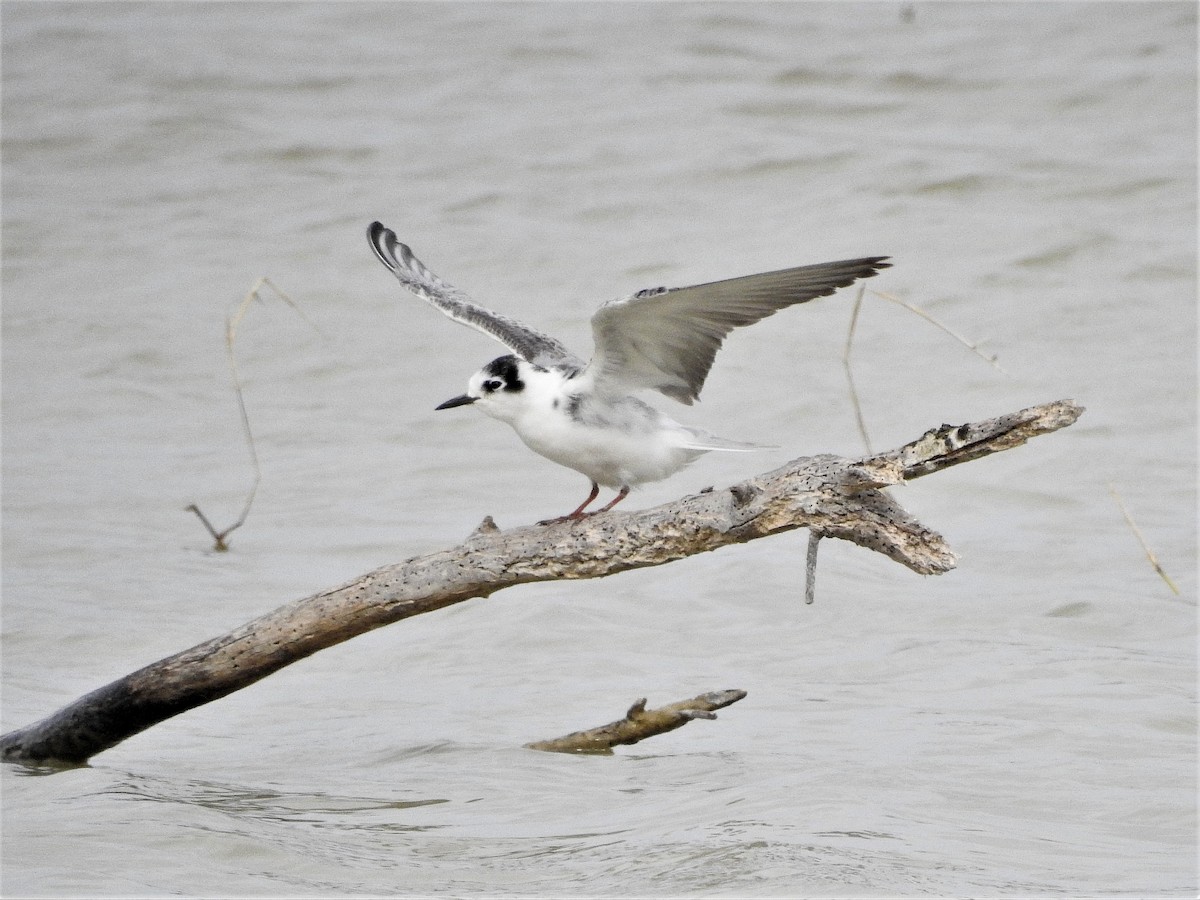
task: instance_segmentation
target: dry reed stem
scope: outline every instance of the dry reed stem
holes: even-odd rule
[[[1180,590],[1164,570],[1131,516],[1112,482],[1108,482],[1107,486],[1127,523],[1140,544],[1149,561],[1154,569],[1176,596],[1180,595]]]
[[[859,286],[853,306],[842,358],[857,426],[867,453],[873,452],[858,392],[853,377],[850,358],[864,294],[867,289],[864,284]],[[960,335],[922,308],[914,304],[909,303],[891,294],[873,289],[869,292],[880,298],[896,304],[921,317],[952,337],[1003,374],[1009,374],[999,365],[996,355],[989,356],[980,351],[977,344]]]
[[[250,458],[254,476],[239,517],[232,525],[218,532],[194,502],[184,509],[196,514],[214,541],[214,550],[220,552],[228,551],[227,536],[246,522],[261,480],[261,468],[247,410],[235,352],[237,330],[254,300],[263,301],[260,292],[265,286],[269,288],[319,334],[320,330],[303,312],[300,307],[266,276],[261,276],[244,296],[232,315],[226,317],[225,338],[227,361],[238,405],[242,427]]]

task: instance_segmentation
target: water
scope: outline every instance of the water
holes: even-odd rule
[[[433,413],[497,347],[398,291],[365,246],[365,224],[381,218],[446,279],[586,352],[593,306],[618,294],[848,256],[892,253],[897,264],[872,285],[918,303],[999,358],[1003,375],[925,322],[874,298],[860,319],[852,358],[873,445],[894,446],[941,422],[969,421],[1068,396],[1089,409],[1075,427],[895,491],[962,555],[955,573],[924,579],[849,544],[823,544],[816,606],[802,605],[804,536],[795,534],[597,582],[526,586],[389,627],[319,654],[235,695],[153,728],[75,770],[44,778],[4,772],[3,892],[11,896],[244,895],[1195,896],[1196,24],[1193,4],[888,5],[24,4],[3,5],[4,728],[24,726],[111,679],[376,566],[456,543],[490,512],[504,527],[563,512],[583,498],[584,478],[531,456],[504,427],[466,411]],[[728,436],[782,445],[776,454],[712,456],[628,501],[646,507],[813,452],[861,452],[841,365],[850,297],[814,303],[730,338],[699,404],[678,417]],[[539,754],[520,745],[614,719],[640,695],[654,704],[734,686],[750,695],[720,715],[602,759]],[[242,321],[236,346],[264,475],[249,521],[219,555],[184,506],[195,501],[222,527],[235,519],[251,477],[224,360],[223,321],[261,274],[286,291],[313,325],[270,296]],[[1176,597],[1152,571],[1107,489],[1113,483],[1181,593]]]

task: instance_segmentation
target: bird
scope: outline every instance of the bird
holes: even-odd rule
[[[587,363],[555,338],[480,305],[429,270],[391,230],[375,220],[368,228],[368,240],[375,254],[404,287],[454,320],[494,338],[511,352],[493,359],[469,378],[466,391],[436,406],[439,411],[470,405],[511,426],[531,451],[586,476],[592,485],[586,500],[570,513],[538,522],[544,526],[608,512],[628,496],[630,489],[671,476],[707,452],[770,449],[762,445],[730,440],[678,423],[633,394],[650,389],[688,406],[697,401],[718,349],[732,329],[750,325],[785,308],[827,295],[890,266],[887,256],[877,256],[802,266],[680,288],[653,287],[602,304],[591,319],[595,350]],[[603,486],[618,491],[602,508],[587,511]]]

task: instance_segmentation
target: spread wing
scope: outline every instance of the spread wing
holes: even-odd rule
[[[786,307],[829,294],[889,266],[888,257],[871,257],[786,269],[683,288],[642,290],[631,296],[605,303],[592,318],[596,352],[584,373],[601,393],[612,395],[649,387],[688,405],[697,399],[720,345],[731,330],[754,323]]]
[[[472,302],[463,292],[440,279],[415,257],[408,246],[398,241],[395,233],[378,222],[373,222],[368,229],[368,240],[377,257],[393,273],[403,286],[438,309],[451,319],[488,335],[508,347],[513,353],[534,364],[548,366],[563,362],[579,363],[575,356],[558,340]]]

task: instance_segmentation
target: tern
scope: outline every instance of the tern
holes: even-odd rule
[[[511,352],[492,360],[469,379],[466,392],[435,407],[438,411],[470,404],[512,427],[529,449],[590,479],[592,485],[587,499],[570,513],[538,524],[577,520],[610,510],[637,486],[667,478],[709,451],[741,451],[769,448],[730,440],[678,423],[632,394],[640,390],[654,390],[688,406],[697,400],[722,341],[735,328],[750,325],[785,308],[833,293],[890,265],[885,257],[870,257],[791,268],[681,288],[652,287],[603,304],[591,318],[595,346],[591,360],[586,363],[556,339],[473,302],[467,295],[435,275],[386,226],[374,221],[367,230],[373,252],[403,286],[452,319],[496,339]],[[618,491],[614,498],[598,510],[584,512],[597,497],[601,485]]]

